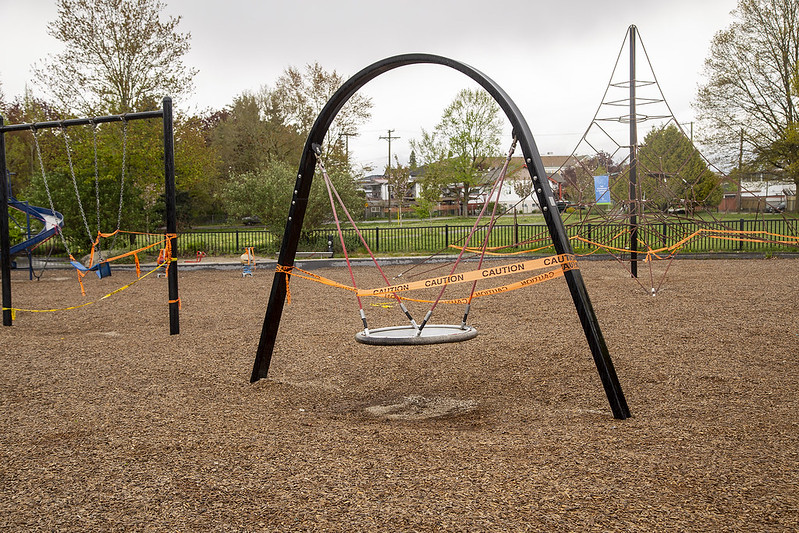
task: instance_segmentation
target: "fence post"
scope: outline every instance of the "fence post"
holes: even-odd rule
[[[588,245],[589,250],[592,246],[593,241],[592,228],[592,224],[588,223],[587,225],[588,237],[589,244]]]
[[[744,229],[744,222],[745,222],[743,218],[741,218],[739,222],[739,230],[743,235]],[[739,251],[743,249],[743,240],[739,238],[739,247],[738,245]]]
[[[449,247],[449,225],[447,224],[445,224],[445,243],[444,247],[447,248]]]
[[[375,227],[375,244],[374,248],[376,253],[379,252],[380,248],[379,229],[379,227]]]

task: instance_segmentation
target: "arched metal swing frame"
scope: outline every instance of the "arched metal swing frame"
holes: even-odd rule
[[[346,81],[329,100],[318,116],[308,136],[301,159],[278,261],[284,267],[293,266],[315,169],[316,159],[312,148],[315,143],[321,145],[334,118],[350,98],[368,82],[380,75],[400,67],[417,64],[436,64],[451,68],[464,74],[476,82],[495,99],[511,123],[533,181],[533,189],[540,205],[557,254],[572,253],[571,246],[555,202],[541,158],[529,127],[516,105],[499,85],[478,70],[463,63],[442,56],[427,54],[406,54],[386,58],[365,68]],[[579,269],[573,269],[563,273],[568,286],[614,417],[618,419],[627,419],[630,413],[597,319]],[[274,278],[250,382],[254,382],[267,376],[287,293],[286,274],[276,272]]]

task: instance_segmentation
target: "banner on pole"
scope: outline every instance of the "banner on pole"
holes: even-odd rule
[[[609,175],[601,175],[599,176],[594,176],[595,195],[596,203],[602,205],[609,205],[611,202],[609,187]]]

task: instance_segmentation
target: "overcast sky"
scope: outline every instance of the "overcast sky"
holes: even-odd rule
[[[192,48],[185,63],[200,70],[195,80],[196,89],[188,101],[174,102],[180,111],[224,108],[243,90],[255,91],[264,85],[272,85],[286,67],[318,62],[326,69],[348,77],[372,63],[397,54],[419,52],[443,55],[477,68],[500,85],[524,114],[541,153],[571,154],[597,110],[630,25],[635,24],[664,95],[678,121],[685,124],[695,119],[691,108],[712,37],[730,24],[737,0],[576,0],[496,0],[410,0],[390,2],[375,0],[166,0],[166,14],[182,17],[179,31],[191,33]],[[393,129],[392,153],[407,163],[409,140],[420,136],[421,128],[432,129],[460,89],[472,86],[471,80],[445,66],[419,65],[400,68],[376,78],[360,91],[373,99],[372,119],[349,144],[354,161],[383,168],[388,158],[387,141],[379,139]],[[23,94],[33,63],[62,50],[60,43],[47,35],[46,24],[57,16],[54,0],[0,0],[0,50],[0,78],[7,101]],[[626,58],[620,68],[627,73]]]

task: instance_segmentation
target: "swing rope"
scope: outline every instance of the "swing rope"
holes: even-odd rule
[[[357,285],[350,261],[343,234],[341,230],[341,226],[331,188],[331,184],[328,176],[320,157],[320,153],[317,150],[321,151],[318,146],[314,146],[314,153],[316,156],[317,166],[319,166],[322,172],[333,214],[345,259],[353,286],[357,288]],[[359,306],[360,316],[363,324],[364,330],[368,332],[368,326],[361,298],[356,293],[356,298]]]
[[[357,289],[357,285],[344,238],[334,196],[337,200],[342,209],[384,280],[387,286],[392,286],[390,282],[339,195],[328,174],[321,158],[321,147],[315,143],[312,148],[325,183],[333,214],[349,273],[355,291],[361,317],[364,327],[364,334],[368,336],[368,328],[362,301]],[[457,259],[450,272],[450,276],[454,273],[460,263],[467,248],[487,210],[488,206],[495,195],[498,197],[518,140],[514,137],[499,176],[492,185],[491,189],[484,202],[480,213],[467,238],[466,243],[461,249]],[[395,293],[391,293],[408,319],[417,336],[421,336],[423,329],[430,319],[435,308],[441,301],[448,283],[444,281],[437,297],[433,302],[422,323],[418,325],[404,304],[403,299]],[[486,235],[481,246],[482,251],[478,268],[482,268],[491,233],[496,222],[498,200],[492,209],[491,218]],[[475,296],[477,280],[472,285],[469,297],[465,300],[466,306],[461,325],[461,329],[466,329],[471,302]]]
[[[478,228],[495,190],[502,190],[497,188],[497,183],[504,180],[504,176],[507,170],[509,161],[515,149],[517,141],[516,137],[514,136],[509,154],[500,176],[492,185],[491,191],[484,202],[481,210],[465,241],[465,244],[458,254],[457,258],[448,276],[452,276],[462,260],[465,252]],[[448,284],[445,280],[436,299],[420,325],[419,330],[419,336],[427,324],[444,293]],[[465,327],[466,319],[468,315],[471,298],[469,299],[461,327]],[[486,244],[490,236],[491,229],[493,229],[493,223],[490,223],[485,239]],[[492,214],[492,222],[495,220],[495,216],[496,208],[499,202],[495,202],[494,211]],[[483,260],[481,256],[481,265]]]
[[[515,135],[499,176],[492,186],[491,190],[484,204],[483,211],[490,202],[495,193],[497,197],[493,207],[491,217],[482,246],[480,257],[478,264],[478,269],[481,269],[484,262],[490,237],[497,220],[497,209],[499,205],[499,198],[509,165],[516,148],[517,140]],[[473,281],[462,322],[462,327],[466,326],[472,300],[474,296],[477,284],[477,280]]]
[[[340,196],[328,174],[321,158],[321,147],[318,145],[313,145],[313,150],[317,160],[317,164],[322,172],[323,177],[327,188],[333,211],[342,248],[353,285],[357,291],[357,287],[345,242],[341,229],[333,196],[334,194],[346,216],[371,258],[378,271],[387,285],[391,284],[389,280],[367,242]],[[398,295],[394,294],[394,297],[413,328],[418,331],[419,327],[402,300]],[[365,332],[368,334],[368,329],[365,314],[360,296],[356,295]]]

